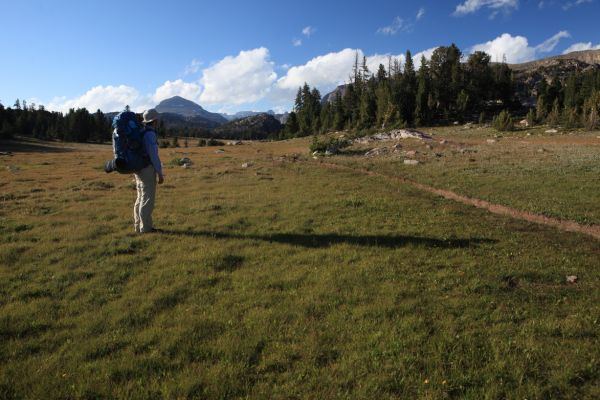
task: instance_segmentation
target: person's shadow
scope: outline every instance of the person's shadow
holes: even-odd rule
[[[162,234],[195,237],[203,237],[221,239],[238,239],[259,240],[274,243],[287,244],[309,248],[323,248],[342,243],[353,244],[362,246],[396,248],[408,245],[438,248],[463,248],[474,247],[483,244],[494,244],[497,240],[481,238],[461,238],[443,239],[427,237],[406,235],[348,235],[331,233],[329,234],[275,233],[262,235],[188,230],[161,230]]]

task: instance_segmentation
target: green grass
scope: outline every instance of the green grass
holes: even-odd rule
[[[537,128],[501,134],[491,129],[438,128],[425,131],[434,133],[434,140],[426,143],[420,141],[408,140],[403,142],[404,149],[417,151],[415,158],[423,163],[417,167],[404,165],[402,154],[374,160],[366,160],[362,157],[338,157],[338,162],[360,167],[368,165],[378,171],[410,178],[439,188],[448,189],[459,193],[524,210],[564,219],[571,219],[583,224],[600,224],[600,209],[597,205],[597,199],[600,192],[600,141],[598,133],[580,132],[557,134],[544,134],[546,128]],[[448,143],[440,144],[441,139],[447,139]],[[427,143],[433,148],[426,148]],[[488,143],[490,139],[497,142]]]
[[[259,398],[426,398],[430,399],[597,398],[600,394],[600,277],[598,270],[600,243],[588,237],[498,216],[438,198],[388,180],[349,172],[326,170],[311,161],[281,162],[278,156],[307,150],[308,140],[229,147],[223,155],[206,148],[190,149],[193,168],[167,167],[165,185],[159,187],[155,222],[165,233],[135,236],[130,218],[135,194],[126,175],[106,175],[95,168],[110,151],[108,147],[82,146],[72,153],[21,155],[0,159],[0,398]],[[184,153],[161,149],[161,158],[168,160]],[[579,284],[566,285],[565,275],[578,274]],[[7,165],[18,165],[19,171],[6,170]],[[242,168],[241,163],[252,161],[252,168]],[[54,168],[39,166],[43,162],[51,162]]]

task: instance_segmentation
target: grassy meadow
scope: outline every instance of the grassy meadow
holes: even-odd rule
[[[0,156],[0,399],[233,399],[599,399],[600,395],[600,240],[497,215],[435,196],[386,178],[327,168],[308,154],[309,138],[278,142],[216,147],[160,149],[167,179],[158,189],[154,220],[161,233],[140,235],[133,234],[132,208],[136,193],[130,176],[104,173],[101,162],[110,157],[111,146],[35,143],[2,146],[14,154]],[[414,151],[420,165],[404,165],[402,152],[378,158],[364,158],[360,146],[326,160],[413,180],[522,209],[593,224],[600,223],[599,138],[589,132],[561,135],[515,133],[498,139],[487,129],[437,128],[432,142],[402,141],[403,151]],[[187,170],[170,161],[187,156],[195,163]],[[578,275],[577,284],[566,284],[566,275]]]

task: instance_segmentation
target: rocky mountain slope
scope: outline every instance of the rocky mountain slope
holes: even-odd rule
[[[225,139],[266,139],[279,133],[282,129],[282,124],[272,115],[265,113],[260,114],[247,117],[229,122],[213,130],[213,136]]]
[[[600,50],[587,50],[585,51],[579,51],[557,56],[553,56],[538,60],[519,64],[509,64],[509,67],[516,72],[521,72],[534,71],[543,68],[558,68],[566,66],[570,66],[572,68],[579,68],[591,65],[600,65]]]
[[[240,111],[234,114],[229,114],[225,113],[221,114],[223,117],[229,121],[246,118],[247,117],[259,115],[264,113],[272,115],[276,115],[275,114],[273,110],[269,110],[265,112],[247,111]]]
[[[332,92],[328,93],[322,97],[321,102],[322,104],[329,103],[333,103],[335,100],[337,96],[339,96],[343,97],[345,93],[346,87],[346,85],[338,85]]]

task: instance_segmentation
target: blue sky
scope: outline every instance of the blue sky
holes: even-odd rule
[[[508,62],[519,62],[562,53],[570,49],[600,48],[600,34],[597,28],[600,15],[599,0],[544,0],[346,1],[309,0],[288,2],[276,1],[136,1],[0,0],[0,101],[9,107],[18,97],[62,112],[71,107],[86,107],[92,110],[115,111],[127,104],[138,110],[151,107],[164,98],[180,95],[197,102],[210,111],[231,112],[242,110],[290,109],[297,87],[305,81],[325,93],[348,78],[355,52],[366,56],[373,70],[380,62],[387,64],[388,56],[399,57],[409,48],[418,57],[430,54],[435,47],[455,43],[467,54],[475,50],[486,50],[495,59],[507,58]]]

